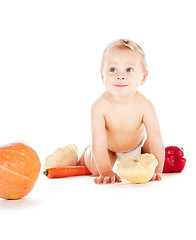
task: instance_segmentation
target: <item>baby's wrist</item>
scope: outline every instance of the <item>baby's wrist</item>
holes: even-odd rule
[[[155,171],[156,175],[162,176],[162,172],[156,172]]]
[[[155,171],[155,173],[159,173],[162,174],[163,170],[163,168],[161,167],[157,167]]]
[[[108,175],[112,173],[113,173],[112,169],[108,170],[105,170],[98,173],[103,176],[105,175]]]

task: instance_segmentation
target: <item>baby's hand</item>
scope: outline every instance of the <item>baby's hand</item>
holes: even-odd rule
[[[112,184],[116,182],[122,182],[120,177],[115,173],[113,171],[110,171],[103,173],[98,177],[95,178],[94,181],[96,184],[99,184],[104,183],[102,184],[112,183]]]
[[[149,181],[153,181],[156,180],[161,181],[162,179],[162,173],[157,173],[155,172],[151,180]]]

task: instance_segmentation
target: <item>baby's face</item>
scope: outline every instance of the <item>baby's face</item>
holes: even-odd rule
[[[103,82],[108,92],[112,94],[120,96],[124,96],[135,93],[140,85],[144,82],[147,73],[144,72],[142,64],[142,60],[140,54],[131,50],[132,49],[124,48],[112,47],[114,48],[109,49],[104,61],[104,65],[102,71],[102,76]]]

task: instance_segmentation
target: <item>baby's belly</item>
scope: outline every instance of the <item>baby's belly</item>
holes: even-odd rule
[[[128,152],[133,150],[137,148],[137,147],[145,137],[145,130],[143,129],[140,130],[135,132],[131,132],[121,133],[120,134],[114,133],[107,131],[107,141],[108,149],[113,152],[118,153]]]

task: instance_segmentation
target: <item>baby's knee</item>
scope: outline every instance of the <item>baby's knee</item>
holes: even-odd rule
[[[96,167],[95,162],[92,155],[92,148],[93,147],[89,146],[88,147],[86,150],[84,157],[85,164],[90,172],[91,172],[93,176],[99,176],[99,173]]]

